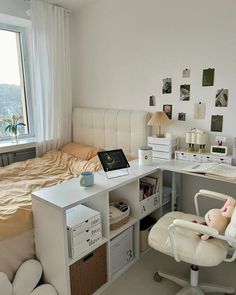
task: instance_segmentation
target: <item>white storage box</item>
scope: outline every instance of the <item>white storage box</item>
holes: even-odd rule
[[[141,218],[152,212],[160,207],[160,200],[159,193],[156,193],[139,202],[139,217],[141,217]]]
[[[93,237],[86,240],[78,244],[70,245],[70,242],[69,245],[69,255],[72,259],[73,258],[80,256],[83,252],[87,252],[90,248],[96,245],[102,241],[102,237],[101,233],[97,233],[97,234],[93,236]]]
[[[69,231],[73,231],[73,236],[75,236],[88,229],[100,223],[101,223],[101,213],[85,206],[83,205],[79,205],[71,209],[66,212],[67,228]]]
[[[133,227],[130,227],[112,240],[111,239],[110,248],[110,258],[111,264],[110,266],[112,275],[118,271],[132,260],[134,256],[133,251]]]

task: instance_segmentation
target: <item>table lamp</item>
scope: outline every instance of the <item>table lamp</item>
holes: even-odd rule
[[[158,126],[158,131],[156,135],[156,137],[162,138],[166,136],[165,135],[161,133],[161,126],[166,125],[168,125],[170,120],[164,111],[158,111],[153,114],[151,118],[147,124],[147,125],[152,126]]]

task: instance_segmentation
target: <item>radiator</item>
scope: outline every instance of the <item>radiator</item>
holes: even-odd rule
[[[36,157],[36,149],[34,148],[30,148],[26,149],[17,151],[2,153],[0,155],[0,167],[3,167],[15,162],[21,161]]]

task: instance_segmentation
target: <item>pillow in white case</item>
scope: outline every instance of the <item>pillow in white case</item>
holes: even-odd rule
[[[12,285],[8,278],[6,274],[2,272],[0,272],[0,294],[3,295],[12,295]]]

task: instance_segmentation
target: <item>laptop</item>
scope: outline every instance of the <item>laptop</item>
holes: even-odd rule
[[[130,166],[126,157],[122,149],[114,149],[116,150],[111,150],[99,152],[97,154],[104,170],[108,179],[113,178],[121,176],[128,175],[129,173],[127,168],[131,167]]]

